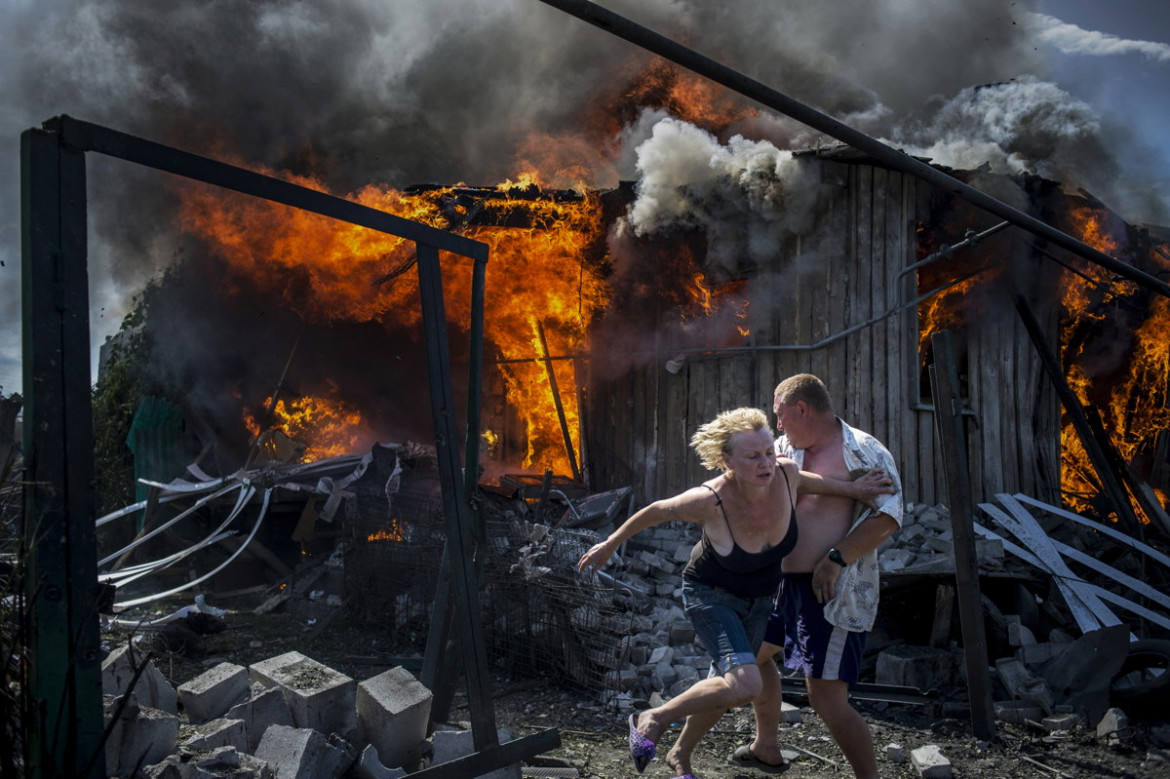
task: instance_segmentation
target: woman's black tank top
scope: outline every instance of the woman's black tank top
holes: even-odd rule
[[[730,553],[724,556],[718,554],[704,531],[700,540],[693,548],[690,560],[683,573],[684,578],[724,589],[736,596],[754,598],[773,594],[778,587],[781,577],[781,560],[795,547],[798,536],[795,505],[786,473],[780,468],[788,490],[791,508],[790,524],[786,535],[777,546],[757,553],[746,552],[735,541],[722,500],[714,489],[708,486],[715,495],[733,543]]]

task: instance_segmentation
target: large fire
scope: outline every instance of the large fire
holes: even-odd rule
[[[523,453],[504,467],[569,474],[574,468],[567,447],[580,451],[579,368],[589,359],[584,338],[608,304],[605,260],[598,261],[606,227],[600,195],[581,185],[588,170],[604,169],[613,162],[615,140],[643,109],[656,109],[719,134],[754,115],[754,111],[698,78],[656,59],[589,107],[579,131],[570,138],[532,134],[516,157],[527,171],[495,187],[440,186],[403,190],[371,185],[347,196],[363,204],[489,244],[486,298],[487,367],[506,389],[506,401],[523,428]],[[422,325],[412,245],[391,236],[250,198],[190,187],[184,193],[183,226],[231,263],[223,292],[266,296],[297,312],[304,323],[375,322],[406,329]],[[1160,297],[1149,304],[1148,314],[1132,332],[1132,347],[1122,370],[1102,379],[1086,369],[1084,324],[1109,319],[1111,309],[1137,294],[1135,284],[1118,281],[1100,267],[1074,258],[1061,276],[1062,356],[1071,383],[1083,403],[1097,407],[1122,457],[1133,463],[1170,420],[1165,393],[1170,375],[1170,306]],[[255,436],[270,426],[308,444],[306,459],[338,453],[377,437],[362,413],[333,396],[255,399],[247,422]],[[939,291],[919,306],[920,355],[928,362],[930,336],[940,329],[959,329],[979,306],[980,290],[987,289],[1004,268],[993,247],[967,252],[919,270],[919,292]],[[660,291],[677,309],[684,327],[709,329],[702,343],[709,347],[738,345],[751,336],[744,282],[713,284],[680,245],[673,259],[675,279]],[[1062,440],[1062,488],[1073,506],[1081,509],[1100,488],[1072,424],[1065,422]],[[453,328],[466,328],[470,320],[470,264],[460,257],[442,257],[446,313]],[[1078,237],[1114,257],[1120,244],[1096,209],[1084,205],[1072,216]],[[324,191],[319,180],[265,171],[304,186]],[[494,454],[506,434],[484,430]],[[484,419],[485,428],[505,429],[504,419]],[[549,182],[575,189],[551,191]],[[1163,255],[1147,259],[1168,266]]]
[[[656,58],[633,75],[625,86],[616,84],[611,97],[594,103],[576,144],[534,133],[523,145],[519,157],[531,169],[491,189],[454,186],[401,190],[371,185],[347,196],[362,204],[487,243],[491,252],[486,277],[485,334],[489,371],[497,366],[511,406],[524,427],[525,451],[515,468],[569,474],[572,470],[561,418],[575,448],[579,446],[578,369],[587,325],[608,303],[602,274],[589,252],[604,238],[599,195],[577,186],[578,195],[547,191],[545,182],[578,184],[583,170],[603,163],[623,125],[645,109],[657,109],[707,128],[723,128],[756,112],[702,80]],[[222,280],[222,294],[269,298],[296,312],[304,323],[379,322],[402,328],[420,327],[417,276],[413,271],[413,246],[395,237],[249,197],[192,187],[183,191],[182,226],[230,263],[229,277]],[[270,425],[307,444],[306,457],[327,457],[375,436],[363,428],[362,411],[344,407],[337,397],[256,400],[246,422],[254,436]],[[465,330],[470,321],[471,264],[462,258],[442,257],[446,314],[451,325]],[[697,277],[692,292],[703,314],[709,315],[726,289],[713,292]],[[321,192],[327,187],[310,177],[263,169],[266,173]],[[559,414],[552,387],[558,388]],[[744,302],[738,316],[746,318]]]
[[[1080,334],[1111,316],[1119,317],[1127,302],[1138,297],[1137,284],[1115,279],[1105,268],[1076,260],[1061,276],[1063,312],[1062,325],[1062,358],[1070,385],[1083,406],[1092,406],[1099,413],[1109,437],[1128,468],[1144,460],[1157,436],[1170,426],[1167,391],[1170,386],[1170,345],[1165,334],[1170,331],[1170,301],[1152,295],[1144,317],[1120,343],[1109,344],[1113,353],[1124,352],[1124,358],[1108,370],[1098,369],[1091,371],[1085,367],[1099,361],[1089,352],[1094,343]],[[1100,492],[1099,480],[1080,439],[1066,413],[1061,436],[1062,490],[1070,506],[1087,510],[1091,497]],[[1070,218],[1081,240],[1114,257],[1120,248],[1120,239],[1110,231],[1103,212],[1085,205],[1073,209]],[[1170,262],[1154,250],[1145,262],[1170,270]],[[1144,522],[1150,521],[1137,500],[1133,508]]]
[[[363,204],[438,227],[453,229],[490,246],[486,291],[485,338],[494,348],[508,392],[508,399],[526,425],[529,450],[519,467],[570,471],[549,382],[537,357],[536,326],[543,328],[552,355],[577,354],[589,318],[607,302],[600,274],[585,261],[587,247],[599,238],[600,218],[596,194],[570,198],[539,197],[534,184],[509,182],[491,191],[492,197],[470,197],[467,187],[440,187],[409,193],[369,186],[353,196]],[[186,193],[184,225],[230,262],[232,277],[224,280],[233,289],[272,296],[298,311],[306,322],[377,321],[417,327],[421,317],[416,273],[404,271],[413,265],[413,247],[395,237],[263,201],[193,189]],[[443,277],[446,313],[451,323],[466,330],[470,322],[471,263],[461,258],[445,257]],[[301,424],[300,434],[315,442],[329,433],[325,428],[305,429],[321,419],[309,410],[326,407],[328,399],[303,399],[289,404],[277,401],[275,425]],[[554,364],[564,413],[575,436],[579,424],[572,361],[556,360]],[[347,416],[329,418],[358,427],[361,413],[350,411]],[[318,182],[294,178],[298,183],[320,189]]]

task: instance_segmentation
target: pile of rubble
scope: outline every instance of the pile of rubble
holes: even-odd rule
[[[417,768],[424,759],[433,765],[466,756],[475,750],[471,731],[439,727],[427,738],[433,694],[407,670],[399,666],[359,682],[298,652],[289,652],[245,667],[223,661],[175,689],[149,660],[135,662],[133,649],[121,646],[103,661],[102,680],[109,737],[105,749],[107,775],[113,777],[147,777],[151,779],[189,779],[206,777],[335,779],[344,775],[373,779],[396,779]],[[499,776],[519,778],[519,767],[499,770]]]

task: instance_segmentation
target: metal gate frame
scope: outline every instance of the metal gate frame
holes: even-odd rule
[[[499,746],[495,725],[474,566],[476,518],[469,499],[477,473],[482,359],[486,244],[304,187],[62,115],[21,133],[22,279],[25,491],[24,527],[27,669],[24,680],[26,776],[105,776],[97,582],[88,290],[86,152],[95,152],[401,237],[415,243],[432,414],[448,539],[445,570],[451,577],[450,595],[436,600],[434,622],[456,626],[467,685],[476,754],[417,773],[429,776],[474,776],[560,746],[555,728]],[[465,467],[461,471],[439,258],[441,250],[473,260]]]

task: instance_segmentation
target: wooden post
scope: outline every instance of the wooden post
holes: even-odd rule
[[[580,482],[581,476],[576,457],[575,450],[560,396],[559,389],[546,338],[544,327],[540,322],[534,322],[542,353],[542,359],[548,380],[562,434],[574,481]]]
[[[977,738],[992,740],[995,735],[995,723],[988,667],[988,656],[982,612],[973,524],[969,469],[962,415],[962,403],[958,388],[958,372],[955,364],[950,332],[942,331],[931,336],[935,362],[929,367],[940,453],[947,481],[953,534],[957,592],[964,649],[973,732]]]

